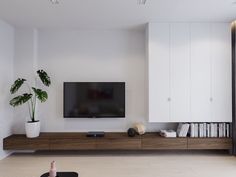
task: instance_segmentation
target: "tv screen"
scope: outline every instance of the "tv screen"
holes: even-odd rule
[[[125,82],[64,82],[64,117],[67,118],[111,118],[115,117],[120,118],[125,117]]]

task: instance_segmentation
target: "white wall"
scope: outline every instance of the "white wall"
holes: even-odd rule
[[[148,124],[147,111],[147,92],[145,46],[145,35],[144,31],[110,30],[112,31],[97,31],[55,30],[39,30],[37,34],[34,30],[29,31],[20,29],[16,34],[16,57],[18,60],[15,64],[16,71],[14,76],[18,78],[21,74],[27,76],[26,72],[32,73],[33,66],[37,65],[39,69],[45,69],[51,77],[52,81],[52,86],[48,89],[49,95],[49,100],[44,104],[39,104],[38,118],[40,118],[42,125],[42,131],[87,131],[91,130],[114,131],[125,131],[136,122],[142,122],[146,124],[149,130],[155,130],[166,127],[166,124]],[[63,119],[63,81],[119,81],[126,82],[126,119]],[[15,116],[21,119],[15,127],[15,132],[20,133],[24,133],[24,121],[27,116],[27,110],[17,109]]]
[[[34,72],[36,69],[37,61],[37,44],[36,46],[37,40],[36,42],[37,36],[37,31],[33,29],[23,28],[19,28],[15,30],[15,50],[14,71],[14,80],[18,78],[24,78],[31,84],[35,84],[34,80],[36,73]],[[25,133],[24,128],[24,126],[25,122],[29,120],[28,109],[28,108],[26,104],[14,108],[14,117],[13,132],[16,133]],[[19,90],[17,93],[18,94],[25,92],[28,92],[28,88],[24,84]]]
[[[10,96],[9,90],[11,83],[12,85],[13,77],[13,70],[14,48],[14,29],[9,25],[2,21],[0,21],[0,159],[4,158],[9,152],[3,151],[3,138],[12,134],[12,127],[13,111],[9,104]]]

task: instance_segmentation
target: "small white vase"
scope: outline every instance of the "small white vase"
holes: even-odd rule
[[[40,121],[36,121],[38,122],[26,122],[25,125],[26,134],[27,138],[35,138],[39,136],[40,132]]]

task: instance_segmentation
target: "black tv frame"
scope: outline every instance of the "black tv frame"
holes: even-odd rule
[[[124,82],[63,82],[63,117],[67,119],[73,118],[71,119],[78,118],[95,118],[95,119],[99,118],[103,118],[107,119],[112,118],[125,118],[126,116],[126,83]],[[124,104],[124,116],[109,116],[105,117],[101,116],[66,116],[65,113],[65,100],[64,102],[65,98],[65,84],[67,83],[119,83],[124,84],[124,101],[125,99]]]

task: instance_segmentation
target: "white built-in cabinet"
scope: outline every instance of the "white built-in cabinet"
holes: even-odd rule
[[[170,35],[169,24],[149,24],[148,37],[148,69],[149,91],[149,122],[166,122],[170,121],[170,68],[170,49],[169,51],[170,45]]]
[[[211,51],[211,25],[206,23],[207,24],[190,24],[191,30],[191,47],[190,51],[191,55],[190,57],[191,63],[190,67],[191,73],[190,87],[191,93],[191,121],[211,121],[212,117],[212,90],[211,92],[212,84],[211,78],[212,72]]]
[[[149,122],[232,122],[231,89],[231,41],[230,24],[226,23],[149,23],[147,30],[148,76],[149,88]]]

